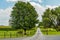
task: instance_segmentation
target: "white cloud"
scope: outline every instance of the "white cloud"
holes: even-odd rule
[[[9,1],[18,1],[16,0],[6,0]]]
[[[33,7],[34,5],[34,7],[37,12],[39,17],[38,18],[41,22],[42,20],[42,16],[44,13],[43,12],[48,8],[53,9],[59,6],[55,6],[47,5],[45,7],[39,4],[34,2],[30,2]]]
[[[42,2],[42,0],[37,0],[40,2]]]
[[[39,17],[37,18],[41,21],[42,21],[42,17],[43,13],[44,12],[46,8],[37,3],[33,2],[29,2],[32,4],[30,5],[33,5],[38,14]]]
[[[33,1],[33,0],[6,0],[8,2],[18,2],[16,1],[28,2]],[[37,1],[41,3],[43,1],[41,0],[34,0],[34,1]]]
[[[8,2],[15,2],[20,1],[25,2],[29,2],[31,0],[5,0]]]
[[[0,25],[8,25],[8,23],[10,16],[12,9],[10,7],[6,9],[0,9]]]
[[[59,6],[56,6],[46,5],[46,8],[54,9],[55,8]]]

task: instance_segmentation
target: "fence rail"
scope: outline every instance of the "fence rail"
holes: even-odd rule
[[[13,32],[0,32],[0,38],[13,38],[18,37],[22,36],[23,38],[23,35],[21,35],[15,32],[11,33]],[[19,36],[19,35],[20,35],[21,36]]]

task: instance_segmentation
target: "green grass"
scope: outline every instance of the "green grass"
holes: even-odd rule
[[[0,26],[0,28],[11,28],[11,26]]]
[[[10,29],[11,27],[6,26],[8,27],[4,26],[5,27],[0,26],[0,38],[13,38],[22,37],[26,37],[33,36],[35,34],[36,30],[36,28],[32,28],[31,30],[26,30],[26,35],[24,35],[24,30],[22,29],[16,30]],[[20,33],[17,32],[21,31],[20,32]]]
[[[8,38],[13,37],[11,38],[18,37],[16,35],[17,31],[0,31],[0,38]]]
[[[48,36],[49,35],[60,35],[60,31],[57,32],[56,30],[52,28],[48,28]],[[41,30],[44,35],[47,35],[47,30],[46,32],[47,29],[46,29],[42,27],[41,26]]]
[[[24,31],[22,29],[23,33],[23,35],[22,33],[23,37],[27,37],[32,36],[35,34],[37,28],[33,28],[30,30],[26,30],[26,35],[24,35]]]

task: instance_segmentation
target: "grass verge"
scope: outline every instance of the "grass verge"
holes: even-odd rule
[[[55,29],[51,28],[46,29],[42,27],[40,28],[43,34],[46,35],[47,35],[47,31],[45,30],[48,30],[48,35],[60,35],[60,31],[57,32]]]

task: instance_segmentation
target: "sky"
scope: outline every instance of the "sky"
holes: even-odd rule
[[[57,7],[60,6],[60,0],[0,0],[0,25],[5,25],[5,26],[9,25],[9,21],[11,12],[14,5],[17,1],[28,2],[34,7],[37,12],[37,13],[39,17],[38,18],[41,22],[42,20],[42,16],[44,11],[48,8],[52,9]]]

